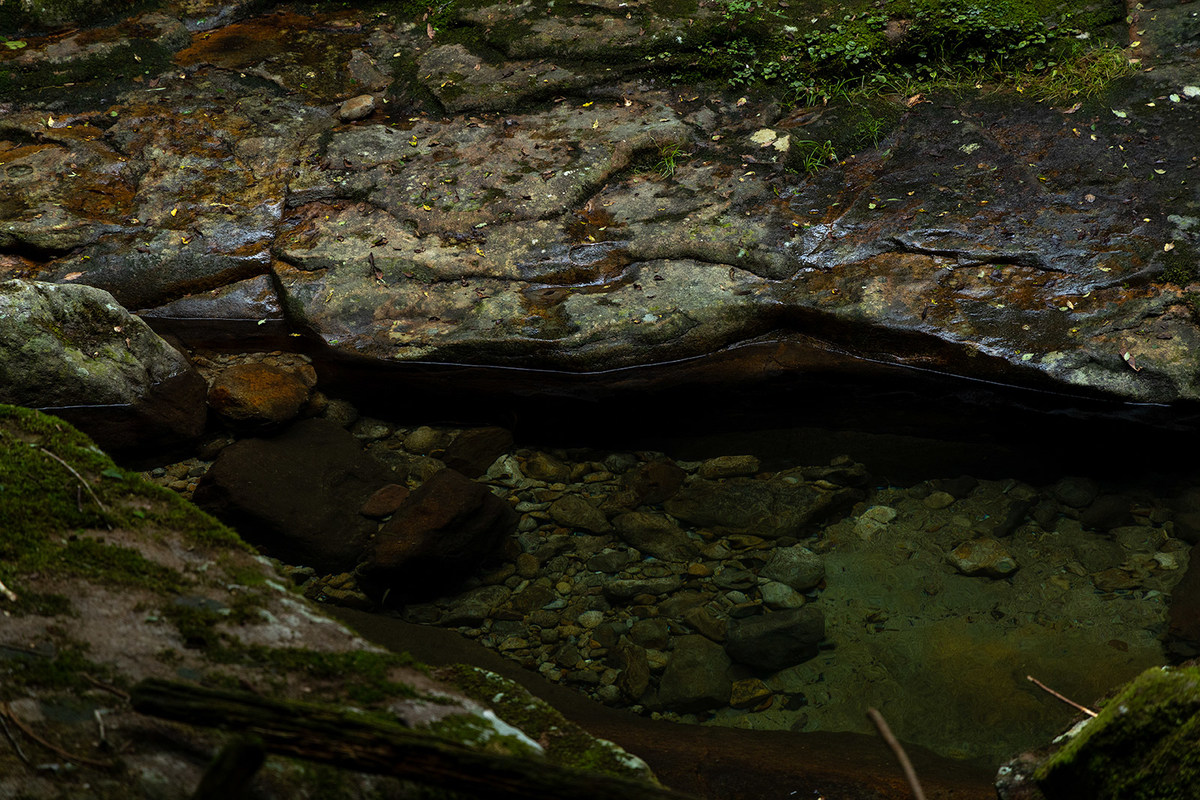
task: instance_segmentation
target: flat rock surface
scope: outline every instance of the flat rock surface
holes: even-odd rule
[[[0,55],[7,82],[0,87],[0,273],[103,287],[129,308],[149,310],[268,274],[291,328],[374,365],[431,361],[587,373],[731,353],[744,374],[761,372],[763,346],[783,370],[895,364],[1024,386],[1158,404],[1200,397],[1192,355],[1199,342],[1188,300],[1200,232],[1192,177],[1200,147],[1194,55],[1200,24],[1182,5],[1137,20],[1140,70],[1080,104],[1035,102],[1019,92],[981,89],[890,99],[876,146],[854,146],[809,175],[789,142],[836,140],[855,110],[837,102],[788,112],[771,93],[670,86],[647,66],[658,58],[693,59],[731,27],[716,9],[633,3],[576,6],[552,14],[521,6],[468,2],[438,24],[365,9],[309,11],[201,4],[145,13],[114,28],[28,36]],[[344,124],[337,115],[342,103],[366,92],[377,100],[373,114]],[[116,79],[102,87],[94,79],[97,58]]]

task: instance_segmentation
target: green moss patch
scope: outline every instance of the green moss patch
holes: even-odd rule
[[[146,587],[157,592],[177,593],[183,587],[180,573],[151,561],[136,549],[105,541],[103,532],[120,528],[153,536],[162,529],[179,530],[191,545],[249,550],[237,535],[172,492],[142,480],[139,475],[119,468],[83,434],[59,419],[27,409],[0,405],[0,531],[0,578],[21,597],[24,593],[14,583],[23,574],[85,578],[103,584]],[[51,598],[26,599],[15,611],[49,610]]]
[[[1086,797],[1101,800],[1120,797],[1124,800],[1185,800],[1195,797],[1196,787],[1200,785],[1200,667],[1152,668],[1143,673],[1106,704],[1103,711],[1039,768],[1035,778],[1048,799]]]

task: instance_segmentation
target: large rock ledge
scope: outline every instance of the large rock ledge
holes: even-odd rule
[[[286,323],[344,354],[382,364],[436,362],[594,373],[710,355],[762,337],[801,337],[870,365],[895,364],[1017,385],[1146,403],[1200,399],[1194,363],[1198,224],[1194,180],[1200,97],[1193,59],[1200,23],[1183,5],[1140,15],[1129,30],[1105,26],[1102,36],[1129,45],[1140,70],[1089,99],[1054,107],[1014,91],[986,89],[874,98],[868,108],[836,99],[787,113],[776,95],[709,86],[666,86],[649,63],[686,63],[733,35],[720,8],[673,3],[576,6],[546,14],[530,6],[464,2],[439,27],[364,8],[253,15],[249,6],[201,4],[155,11],[97,31],[28,36],[2,53],[0,142],[0,274],[103,287],[124,306],[196,331],[218,319]],[[780,11],[802,39],[816,22],[806,9]],[[813,173],[810,144],[824,142],[839,156]],[[104,88],[89,81],[100,73],[125,75]],[[1098,21],[1120,19],[1120,4],[1110,4]]]

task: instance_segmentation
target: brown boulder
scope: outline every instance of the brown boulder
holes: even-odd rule
[[[236,365],[228,368],[218,375],[208,393],[208,405],[227,421],[235,426],[265,429],[276,427],[295,418],[310,398],[311,384],[295,373],[275,366],[258,363]]]
[[[246,439],[224,448],[195,491],[194,503],[237,529],[244,539],[289,564],[312,566],[323,572],[339,572],[353,569],[369,536],[375,531],[376,523],[358,514],[365,501],[380,488],[395,481],[392,471],[363,452],[360,443],[341,427],[321,418],[299,422],[274,440]]]
[[[446,469],[435,474],[410,494],[367,547],[365,562],[359,570],[367,587],[376,592],[395,591],[397,595],[409,599],[445,589],[470,573],[495,547],[503,536],[515,528],[517,518],[510,506],[481,484],[473,482],[454,470]]]

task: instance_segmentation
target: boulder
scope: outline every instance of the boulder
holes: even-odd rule
[[[679,637],[662,676],[656,700],[662,708],[688,713],[694,713],[728,706],[733,685],[728,673],[731,664],[729,658],[721,647],[702,636],[693,634]]]
[[[231,366],[218,374],[208,392],[208,405],[234,428],[265,430],[275,428],[295,418],[310,399],[315,380],[315,372],[308,366],[309,376],[271,365],[256,362]]]
[[[511,507],[483,485],[470,480],[454,470],[446,469],[434,474],[408,497],[370,543],[360,573],[375,591],[395,590],[397,596],[411,599],[452,586],[470,573],[491,553],[503,536],[515,530],[517,518]]]
[[[685,561],[697,558],[699,554],[697,547],[680,527],[664,516],[641,512],[631,512],[614,517],[612,524],[621,539],[631,546],[644,553],[666,561]]]
[[[110,453],[173,445],[197,438],[203,432],[207,411],[204,404],[205,382],[185,359],[138,318],[122,308],[108,292],[85,285],[52,284],[26,280],[0,281],[0,402],[47,410],[75,424]]]
[[[861,492],[854,489],[825,490],[803,482],[792,483],[779,477],[768,480],[736,478],[721,482],[700,480],[690,483],[664,504],[665,510],[673,516],[696,526],[710,528],[722,534],[749,533],[769,540],[797,534],[807,525],[841,508],[848,506],[861,497]]]
[[[1173,669],[1153,667],[1120,689],[1096,716],[1077,726],[1063,738],[1066,743],[1034,768],[1032,776],[1045,800],[1140,798],[1191,798],[1196,796],[1195,729],[1200,717],[1200,667],[1186,666]],[[1015,797],[1007,790],[1014,787],[1010,779],[1003,779],[1000,788],[1001,797]],[[1027,766],[1018,769],[1018,775],[1028,773],[1029,757],[1025,757]]]
[[[552,503],[549,509],[549,513],[556,523],[565,527],[582,530],[592,533],[604,533],[610,531],[611,527],[604,514],[591,503],[579,495],[567,494]]]
[[[648,659],[645,648],[623,638],[612,650],[611,660],[615,668],[620,671],[614,683],[620,691],[623,698],[632,703],[637,703],[649,688],[650,672]]]
[[[364,452],[356,438],[334,423],[323,419],[311,419],[297,423],[275,439],[246,439],[225,448],[200,482],[193,497],[195,503],[237,529],[246,540],[287,563],[314,567],[323,572],[339,572],[353,569],[377,524],[358,513],[368,498],[395,480],[391,471]]]
[[[566,483],[570,481],[570,470],[566,464],[554,456],[544,452],[538,451],[529,456],[522,466],[523,473],[530,478],[549,483]]]
[[[1100,495],[1094,499],[1080,515],[1080,523],[1086,529],[1104,531],[1109,531],[1114,528],[1129,524],[1133,520],[1130,512],[1131,504],[1127,498],[1117,495]]]
[[[824,639],[825,629],[823,614],[816,606],[808,605],[801,608],[774,612],[730,621],[725,642],[725,651],[732,660],[755,669],[775,672],[803,662],[817,655],[819,643]]]
[[[961,573],[968,576],[983,576],[993,578],[1003,578],[1018,570],[1018,565],[1000,543],[993,539],[985,538],[962,543],[947,555],[947,560]]]
[[[804,547],[797,545],[792,547],[775,549],[759,573],[760,577],[785,584],[798,592],[807,592],[817,587],[825,577],[824,563],[821,557]]]

